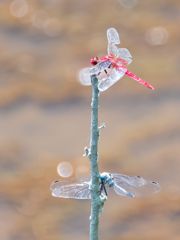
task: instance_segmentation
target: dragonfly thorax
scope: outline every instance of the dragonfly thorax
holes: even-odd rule
[[[110,173],[104,172],[101,174],[100,180],[102,184],[107,184],[110,186],[108,187],[113,187],[114,185],[114,179]]]

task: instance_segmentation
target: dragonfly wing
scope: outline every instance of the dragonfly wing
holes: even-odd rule
[[[51,185],[50,188],[52,191],[52,195],[55,197],[67,198],[84,199],[91,199],[91,194],[89,188],[91,177],[90,175],[79,178],[69,179],[63,179],[54,181]]]
[[[103,78],[100,82],[98,87],[100,91],[104,91],[106,90],[115,83],[119,80],[124,76],[125,72],[117,70],[116,68],[112,68],[110,72],[109,73],[106,78]]]
[[[132,61],[131,57],[132,59],[132,57],[129,51],[125,48],[119,48],[117,53],[116,58],[118,58],[126,60],[128,62],[128,66]]]
[[[114,189],[116,192],[116,193],[120,195],[125,196],[137,197],[145,195],[149,195],[160,191],[161,189],[160,185],[157,183],[152,181],[146,180],[139,176],[134,176],[130,175],[130,176],[118,174],[114,174],[113,172],[112,176],[114,177],[114,182],[115,184]]]
[[[120,41],[118,33],[116,30],[117,29],[111,28],[107,30],[108,46],[108,50],[107,48],[108,54],[108,55],[112,55],[112,53],[115,57],[118,51],[118,48],[114,45],[119,44],[120,44]]]
[[[117,44],[121,44],[120,43],[119,35],[115,28],[111,28],[107,30],[107,31],[108,44],[115,44],[113,45]]]
[[[108,44],[108,50],[107,48],[108,55],[116,56],[118,52],[118,48],[116,46],[112,44]]]
[[[101,61],[93,67],[86,70],[85,73],[86,74],[90,74],[90,76],[94,75],[98,75],[100,73],[105,70],[112,64],[111,61],[110,61],[106,59]]]

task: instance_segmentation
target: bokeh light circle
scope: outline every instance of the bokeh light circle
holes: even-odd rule
[[[137,2],[137,0],[119,0],[120,3],[122,7],[127,8],[132,8],[136,6]]]
[[[17,0],[13,1],[10,7],[10,12],[11,10],[12,15],[18,18],[22,17],[26,14],[28,10],[28,6],[25,0]]]
[[[34,9],[30,6],[28,4],[28,10],[26,14],[19,18],[20,21],[25,24],[33,22],[32,21],[32,17],[34,13]]]
[[[88,85],[86,86],[91,85],[91,79],[90,75],[86,74],[85,71],[89,68],[84,68],[80,70],[77,74],[77,80],[83,85]]]
[[[62,162],[58,165],[57,170],[60,176],[64,177],[68,177],[72,175],[73,171],[73,168],[71,164],[67,162]]]
[[[159,27],[154,27],[156,28],[151,28],[146,31],[145,38],[148,43],[152,45],[161,45],[167,42],[168,38],[168,33],[165,28]]]

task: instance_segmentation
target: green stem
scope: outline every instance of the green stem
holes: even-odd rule
[[[91,120],[91,134],[90,151],[88,155],[90,161],[91,171],[91,187],[90,185],[91,193],[91,207],[90,228],[90,240],[98,240],[98,236],[99,218],[100,214],[103,210],[104,200],[105,202],[106,198],[99,195],[99,179],[100,175],[98,167],[98,142],[99,138],[98,117],[98,113],[99,95],[98,84],[98,80],[96,76],[91,76],[92,90],[93,90],[92,97],[92,101],[91,105],[92,109]]]

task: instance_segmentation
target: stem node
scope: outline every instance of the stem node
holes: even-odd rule
[[[88,150],[87,145],[84,149],[85,153],[84,152],[83,156],[89,156],[89,148]]]

